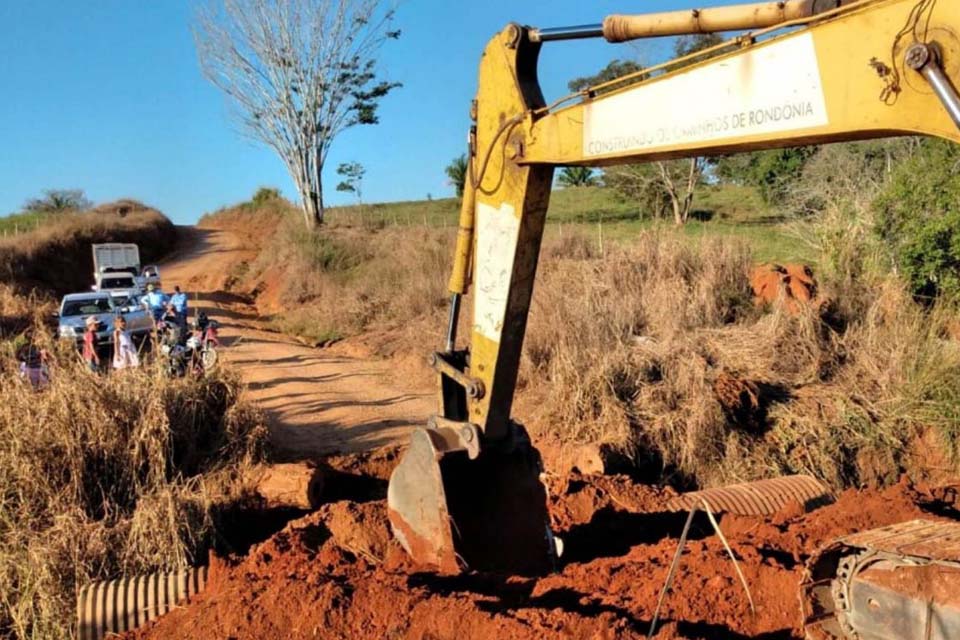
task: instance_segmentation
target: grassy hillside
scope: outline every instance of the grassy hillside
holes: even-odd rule
[[[756,189],[732,185],[712,186],[701,187],[696,197],[694,208],[695,219],[684,225],[683,234],[692,241],[712,237],[741,238],[750,245],[756,261],[816,262],[816,254],[794,234],[781,216],[764,205]],[[643,219],[635,205],[622,199],[611,189],[595,187],[580,187],[555,190],[552,195],[547,220],[547,237],[561,235],[570,228],[589,233],[596,243],[612,241],[617,242],[637,237],[640,231],[662,226],[673,226],[670,221]],[[458,204],[452,197],[438,200],[410,201],[359,206],[333,207],[328,210],[328,221],[335,226],[357,226],[378,227],[401,226],[457,226]]]
[[[44,392],[35,392],[17,373],[17,342],[0,340],[0,482],[5,496],[0,505],[0,575],[5,586],[0,606],[0,637],[28,639],[73,638],[77,587],[89,582],[205,563],[210,548],[231,534],[225,522],[246,488],[243,473],[262,458],[266,433],[260,413],[241,398],[240,380],[224,369],[204,378],[170,379],[158,360],[119,375],[94,376],[84,369],[71,346],[59,344],[39,325],[32,333],[35,346],[51,353],[52,380]]]
[[[960,350],[943,339],[954,316],[953,308],[926,309],[911,299],[895,275],[878,273],[850,280],[823,268],[818,275],[821,303],[795,316],[775,304],[771,313],[755,307],[747,273],[759,258],[789,259],[805,247],[789,235],[786,224],[762,209],[750,190],[706,189],[698,203],[702,219],[678,231],[673,225],[639,220],[600,189],[558,191],[553,201],[520,370],[518,411],[537,440],[562,447],[603,442],[622,449],[652,479],[688,487],[761,478],[784,473],[810,473],[837,487],[892,482],[905,470],[919,477],[935,469],[955,470],[960,459],[955,416],[960,390]],[[399,362],[422,362],[422,352],[441,342],[447,310],[446,282],[454,233],[455,202],[439,201],[337,209],[320,233],[306,232],[293,205],[277,200],[271,208],[237,207],[211,216],[205,223],[241,233],[259,250],[237,279],[238,288],[255,296],[278,330],[324,345],[345,338]],[[928,437],[943,455],[917,455]],[[469,335],[470,300],[461,320],[461,335]],[[422,375],[411,364],[404,376]]]
[[[43,214],[35,218],[36,226],[33,230],[0,238],[0,281],[24,290],[35,288],[56,294],[88,289],[91,283],[92,264],[91,244],[105,242],[133,242],[140,245],[141,257],[145,264],[155,261],[172,249],[176,241],[176,230],[171,221],[158,211],[140,203],[126,201],[118,204],[104,205],[91,211],[75,213]]]
[[[5,238],[23,233],[27,233],[34,230],[48,223],[57,215],[43,212],[25,212],[8,215],[0,218],[0,238]]]

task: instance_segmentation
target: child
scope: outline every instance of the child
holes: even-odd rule
[[[126,320],[122,315],[118,315],[114,323],[113,344],[113,367],[118,370],[128,368],[135,368],[139,366],[139,360],[136,348],[129,334],[126,330]]]
[[[97,334],[98,320],[96,316],[88,316],[85,322],[85,330],[83,338],[82,359],[90,370],[95,373],[99,372],[101,362],[96,348],[97,344]]]

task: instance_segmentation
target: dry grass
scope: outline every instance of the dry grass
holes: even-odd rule
[[[33,231],[0,240],[0,282],[14,285],[23,292],[34,288],[58,294],[88,289],[91,283],[93,270],[91,244],[102,242],[134,242],[140,244],[141,258],[145,265],[155,261],[172,249],[176,241],[176,230],[170,220],[154,209],[134,201],[122,201],[118,203],[106,204],[87,212],[58,214],[55,223],[44,224]]]
[[[18,336],[36,324],[41,324],[47,319],[52,318],[52,314],[55,310],[55,304],[49,297],[32,293],[28,295],[18,295],[13,286],[0,282],[0,340]]]
[[[745,242],[713,236],[696,240],[670,229],[650,229],[600,251],[597,239],[567,227],[563,235],[545,241],[522,364],[519,407],[531,409],[524,415],[541,441],[561,444],[612,443],[633,458],[646,477],[685,486],[714,484],[786,473],[808,472],[838,487],[892,481],[901,471],[957,473],[960,436],[960,348],[944,337],[955,313],[949,308],[923,309],[912,301],[894,276],[824,272],[820,284],[829,303],[796,317],[779,308],[765,312],[754,308],[747,275],[756,260]],[[337,223],[316,234],[304,232],[295,216],[276,218],[267,244],[246,274],[248,287],[262,294],[279,289],[276,327],[320,343],[370,331],[391,342],[377,352],[421,355],[439,342],[443,327],[452,232],[424,227],[385,228]],[[933,440],[942,456],[917,455],[916,442]],[[470,311],[468,302],[460,335],[467,335]]]
[[[612,442],[631,447],[637,438],[636,427],[645,409],[637,402],[642,392],[660,380],[677,377],[674,383],[693,396],[703,392],[705,381],[687,370],[676,370],[674,360],[658,362],[644,355],[667,343],[682,341],[696,328],[718,328],[750,313],[750,294],[745,275],[751,263],[749,253],[743,245],[712,240],[695,249],[674,235],[645,234],[628,246],[615,248],[602,257],[569,238],[562,245],[548,245],[531,311],[521,381],[534,394],[545,394],[542,422],[552,425],[552,434],[560,443]],[[675,419],[688,421],[705,419],[700,408],[682,405],[674,390],[660,389],[660,404],[675,407]],[[693,354],[675,354],[682,359]]]
[[[273,236],[250,267],[246,277],[250,282],[271,282],[278,290],[278,297],[286,310],[275,317],[274,324],[278,329],[318,342],[335,340],[373,329],[396,329],[412,321],[437,318],[444,307],[452,231],[428,227],[390,228],[377,229],[344,227],[325,228],[321,233],[307,232],[296,219],[282,222]]]
[[[72,348],[46,341],[42,329],[35,332],[37,343],[53,351],[52,384],[47,390],[35,391],[17,377],[14,342],[0,343],[0,484],[4,489],[0,510],[0,580],[4,585],[0,602],[0,637],[51,638],[70,636],[76,589],[88,581],[203,562],[215,536],[214,505],[233,498],[235,472],[260,458],[265,435],[259,414],[239,399],[239,379],[227,372],[202,380],[168,380],[157,365],[103,377],[85,371]]]
[[[751,307],[746,275],[752,259],[744,245],[712,240],[692,249],[671,235],[650,235],[603,257],[578,257],[547,262],[536,292],[523,367],[523,379],[533,395],[543,397],[537,423],[541,436],[565,444],[610,442],[622,448],[653,476],[664,477],[680,485],[713,484],[787,473],[811,473],[838,487],[895,480],[899,471],[927,472],[939,464],[958,469],[956,419],[960,402],[960,346],[943,338],[953,313],[947,308],[928,311],[915,304],[893,277],[859,284],[857,290],[829,291],[827,297],[852,299],[841,316],[831,304],[794,317],[779,308],[762,315]],[[910,448],[931,428],[948,454],[918,461],[911,458]]]

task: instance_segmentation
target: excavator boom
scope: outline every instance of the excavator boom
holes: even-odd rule
[[[511,24],[492,38],[483,53],[469,139],[469,165],[450,286],[452,301],[447,344],[430,359],[440,380],[440,411],[418,432],[390,480],[388,510],[397,537],[416,560],[450,572],[465,568],[538,572],[550,569],[553,544],[547,522],[544,491],[538,479],[539,459],[522,426],[512,420],[511,409],[555,166],[600,166],[888,136],[923,134],[960,142],[960,35],[960,14],[954,0],[790,0],[779,2],[641,16],[612,16],[601,24],[540,30]],[[711,49],[580,91],[548,106],[537,81],[538,51],[552,41],[602,36],[615,41],[647,36],[756,28]],[[456,347],[461,297],[473,286],[469,349]]]

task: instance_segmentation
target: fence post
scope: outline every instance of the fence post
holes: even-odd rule
[[[598,221],[598,234],[599,250],[601,257],[605,257],[603,241],[603,236],[602,227],[603,219],[602,214]]]

